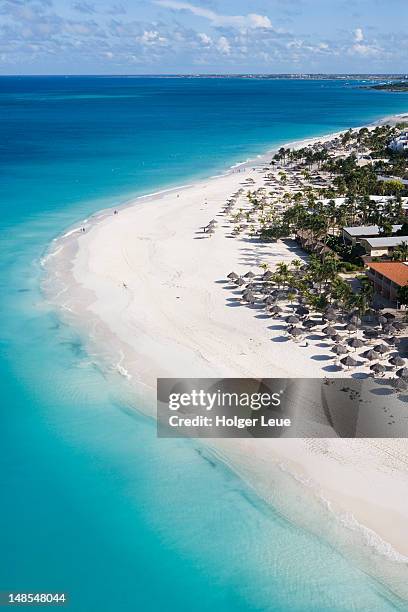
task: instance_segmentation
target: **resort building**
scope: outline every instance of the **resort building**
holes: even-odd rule
[[[364,238],[374,238],[380,236],[380,230],[379,226],[375,225],[369,226],[363,226],[343,227],[343,240],[348,243],[351,243],[354,247],[357,242],[358,243]],[[402,225],[393,225],[392,230],[393,235],[402,228]]]
[[[395,249],[404,243],[408,243],[408,236],[393,236],[389,237],[361,238],[359,242],[366,252],[366,255],[372,258],[377,257],[390,257]]]
[[[394,151],[403,153],[404,152],[408,152],[408,132],[402,132],[400,135],[392,140],[389,145],[389,148]]]
[[[401,262],[372,262],[367,264],[368,268],[367,275],[374,288],[375,293],[394,305],[398,305],[398,292],[399,288],[408,285],[408,264]]]

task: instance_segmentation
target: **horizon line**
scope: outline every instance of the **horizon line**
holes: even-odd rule
[[[408,79],[408,73],[378,72],[367,73],[359,72],[261,72],[247,72],[210,72],[206,73],[194,72],[142,73],[88,73],[84,74],[78,73],[37,73],[31,74],[21,73],[14,73],[0,74],[0,78],[3,77],[235,77],[249,76],[276,77],[282,76],[295,77],[333,76],[350,77],[395,77]]]

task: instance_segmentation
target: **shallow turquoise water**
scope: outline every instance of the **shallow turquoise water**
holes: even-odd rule
[[[383,611],[408,607],[315,536],[308,535],[257,499],[236,476],[207,457],[192,441],[156,440],[154,423],[128,410],[127,397],[92,364],[74,330],[62,325],[45,304],[39,291],[40,261],[49,241],[74,221],[111,202],[220,171],[233,163],[263,151],[268,145],[361,124],[386,114],[408,111],[408,96],[361,90],[340,82],[90,78],[0,78],[0,186],[1,220],[0,300],[2,315],[0,344],[2,405],[0,433],[2,502],[0,506],[1,534],[0,589],[63,591],[70,593],[70,609],[77,611],[202,610]]]

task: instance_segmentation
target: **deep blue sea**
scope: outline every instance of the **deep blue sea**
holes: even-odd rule
[[[407,606],[321,539],[306,532],[260,501],[231,471],[209,458],[193,441],[157,440],[154,422],[129,409],[127,401],[88,357],[76,332],[62,324],[40,295],[41,259],[50,241],[75,221],[107,205],[121,202],[133,196],[221,172],[232,164],[265,151],[269,146],[367,123],[388,114],[408,111],[408,95],[366,90],[346,81],[308,81],[219,79],[94,77],[0,78],[0,305],[1,315],[0,348],[1,413],[0,434],[0,590],[67,592],[70,598],[69,609],[78,612],[231,612],[267,610],[303,612],[408,610]]]

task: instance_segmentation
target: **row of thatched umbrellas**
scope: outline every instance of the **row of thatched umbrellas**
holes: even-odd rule
[[[227,213],[231,212],[232,208],[236,203],[238,197],[245,191],[241,188],[228,200],[222,212]],[[209,235],[214,235],[216,227],[218,223],[216,219],[212,219],[207,225],[202,228],[204,232]]]
[[[236,203],[239,196],[241,196],[245,189],[241,188],[236,192],[228,199],[222,212],[225,214],[229,214],[233,209]]]
[[[348,347],[344,344],[344,339],[338,332],[331,322],[344,323],[344,316],[338,314],[333,307],[328,307],[321,320],[306,318],[310,313],[309,309],[300,303],[293,314],[289,315],[285,320],[288,325],[287,330],[292,337],[297,338],[314,328],[328,323],[322,330],[327,336],[331,340],[335,343],[331,350],[338,357],[345,355],[339,362],[348,368],[363,365],[349,354],[349,348],[356,350],[365,346],[365,342],[357,337],[351,338],[351,334],[357,331],[362,322],[359,316],[355,314],[350,316],[346,325],[341,331],[347,331],[349,336],[347,343]],[[381,334],[391,334],[390,338],[383,338],[388,345],[379,343],[371,349],[367,349],[361,356],[368,361],[373,362],[370,366],[370,370],[375,374],[383,374],[387,371],[387,367],[379,361],[392,350],[391,346],[396,345],[400,340],[394,335],[406,328],[403,323],[392,321],[396,317],[391,313],[385,313],[377,317],[378,325],[382,328],[381,332],[374,329],[363,330],[364,335],[369,339],[379,338]],[[285,293],[276,289],[270,292],[270,282],[273,278],[273,272],[266,271],[261,278],[263,284],[258,290],[265,294],[264,290],[266,286],[268,295],[262,301],[270,314],[275,315],[281,314],[284,310],[275,303],[279,297],[285,297]],[[256,285],[252,282],[257,275],[250,271],[240,277],[233,271],[228,276],[229,280],[239,287],[246,285],[242,295],[242,300],[253,305],[257,300],[254,291]],[[388,360],[389,365],[401,368],[396,372],[398,385],[401,390],[404,384],[408,384],[408,370],[405,366],[405,362],[398,354]],[[298,327],[299,323],[303,327]]]
[[[346,345],[336,341],[343,341],[343,339],[332,326],[328,326],[322,330],[335,342],[331,350],[337,357],[344,356],[340,359],[340,363],[348,368],[357,367],[363,363],[357,361],[353,356],[349,354],[349,348],[356,350],[365,346],[365,343],[358,337],[349,338]],[[377,344],[372,349],[368,349],[360,355],[366,360],[371,362],[376,361],[370,365],[371,372],[375,375],[384,375],[387,370],[387,366],[380,362],[392,349],[384,344]],[[397,379],[394,380],[393,385],[398,391],[405,390],[408,386],[408,368],[405,367],[405,361],[399,355],[395,355],[388,359],[388,364],[394,368],[401,368],[396,371]],[[299,328],[294,328],[290,330],[291,335],[298,336],[302,335],[302,330]],[[387,339],[389,344],[393,345],[398,342],[398,338],[393,337]],[[348,331],[353,331],[357,329],[355,325],[349,324],[344,328]],[[293,321],[296,317],[290,316],[285,320],[289,323]]]
[[[208,234],[211,235],[215,233],[216,225],[217,227],[218,223],[215,219],[212,219],[207,225],[203,227],[203,231]]]
[[[340,360],[341,364],[349,369],[365,364],[357,361],[353,356],[349,354],[349,348],[356,350],[366,345],[359,337],[354,337],[347,340],[347,345],[339,343],[334,344],[331,350],[338,357],[345,355]],[[368,349],[361,355],[365,360],[377,363],[372,363],[369,367],[373,375],[384,375],[388,369],[385,364],[379,362],[390,352],[391,347],[384,344],[378,344],[372,349]],[[402,391],[408,388],[408,368],[405,367],[405,361],[398,355],[394,355],[388,360],[388,364],[394,368],[399,367],[396,373],[397,378],[392,381],[393,387],[398,391]],[[338,330],[331,326],[327,326],[324,330],[332,341],[343,340],[339,334],[331,335]],[[351,323],[344,328],[349,332],[357,330],[357,326]],[[393,337],[388,339],[388,344],[393,345],[398,342],[398,338]],[[386,317],[384,321],[389,321]]]
[[[339,362],[349,368],[361,365],[349,353],[349,348],[356,350],[365,346],[365,342],[356,336],[352,338],[350,336],[351,332],[356,332],[361,324],[361,319],[355,315],[350,317],[350,322],[340,331],[346,331],[350,334],[346,345],[344,344],[344,340],[336,328],[329,324],[321,330],[335,343],[331,350],[339,357],[345,355]],[[360,356],[369,361],[378,361],[391,351],[391,345],[397,344],[399,339],[394,336],[385,340],[390,346],[382,344],[375,345],[373,349],[368,349]],[[292,325],[299,322],[299,318],[295,316],[291,315],[285,319],[288,324],[288,331],[292,336],[297,337],[302,336],[305,331],[297,327],[292,327]],[[369,366],[373,372],[378,374],[386,372],[386,367],[380,363],[376,363]],[[389,364],[397,367],[405,365],[405,361],[399,356],[395,356],[390,359]],[[387,325],[382,326],[385,332],[392,331],[397,333],[406,326],[395,323],[396,327]],[[401,377],[408,375],[408,370],[404,368],[397,373]],[[326,319],[333,319],[330,315],[334,309],[328,310],[323,317]],[[382,323],[388,322],[390,317],[382,317]],[[318,323],[312,320],[310,327],[315,327]],[[370,334],[372,338],[380,336],[378,332],[376,335]],[[342,322],[343,317],[339,318]],[[307,320],[302,323],[307,323]]]

